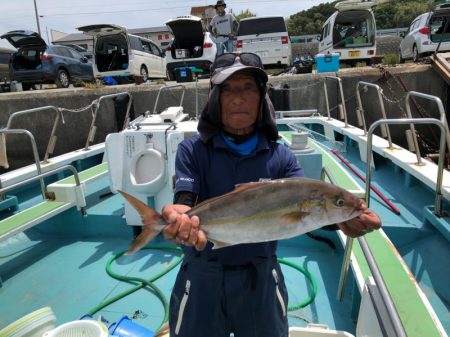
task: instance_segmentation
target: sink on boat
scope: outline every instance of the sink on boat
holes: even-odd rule
[[[33,135],[26,130],[5,128],[0,133],[23,133],[28,137],[36,163],[1,175],[0,268],[0,336],[41,336],[44,332],[56,335],[66,328],[88,329],[84,325],[95,325],[99,336],[108,335],[121,336],[120,328],[126,326],[138,336],[153,335],[167,320],[168,301],[181,256],[179,248],[158,237],[143,250],[131,256],[122,255],[139,229],[140,220],[137,214],[116,191],[120,189],[159,209],[173,199],[172,182],[177,144],[196,132],[197,120],[188,120],[181,103],[176,106],[146,114],[130,122],[126,116],[123,131],[107,135],[104,143],[93,145],[87,139],[85,148],[54,157],[46,153],[41,161],[35,147]],[[341,232],[315,231],[311,234],[280,241],[278,251],[289,294],[288,317],[291,337],[310,336],[447,336],[450,326],[449,304],[450,300],[450,228],[447,215],[450,186],[449,172],[444,169],[444,156],[448,135],[444,112],[435,118],[387,119],[380,105],[380,119],[367,128],[362,114],[362,127],[348,124],[345,108],[343,120],[331,118],[329,110],[322,114],[312,111],[278,111],[277,118],[282,142],[293,149],[307,176],[335,183],[364,198],[383,220],[383,228],[356,240],[347,239]],[[390,134],[397,125],[409,125],[414,144],[414,127],[419,124],[433,124],[440,132],[440,160],[437,164],[424,159],[416,149],[411,151],[391,142]],[[410,91],[408,95],[432,101],[441,107],[440,98]],[[361,81],[358,86],[379,90],[376,86]],[[384,130],[381,136],[374,134],[377,129]],[[94,114],[90,135],[96,123]],[[55,129],[59,122],[55,114]]]

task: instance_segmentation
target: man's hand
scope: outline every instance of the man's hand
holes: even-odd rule
[[[338,227],[348,236],[355,238],[366,234],[373,231],[373,230],[381,228],[381,221],[377,214],[371,210],[367,208],[366,204],[362,202],[361,207],[362,213],[357,217],[342,223],[338,224]]]
[[[196,249],[200,251],[205,248],[207,241],[206,235],[200,228],[199,218],[197,216],[189,217],[186,213],[190,208],[189,206],[178,204],[165,205],[162,211],[162,216],[168,223],[163,230],[163,233],[166,239],[170,240],[178,244],[189,246],[195,246]]]

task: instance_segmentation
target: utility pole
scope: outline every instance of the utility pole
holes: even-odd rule
[[[36,20],[37,24],[38,34],[41,35],[41,33],[39,19],[38,8],[37,10],[36,0],[34,0],[34,5]]]

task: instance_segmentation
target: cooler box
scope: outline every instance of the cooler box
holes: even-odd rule
[[[318,73],[323,72],[337,72],[339,69],[339,54],[335,53],[327,54],[317,54],[315,57],[316,65],[316,69]]]
[[[193,80],[192,69],[188,67],[178,67],[180,68],[175,68],[175,76],[176,82],[180,83],[181,82],[192,82]]]
[[[176,59],[183,58],[188,58],[190,53],[189,54],[189,49],[175,49],[175,57]]]

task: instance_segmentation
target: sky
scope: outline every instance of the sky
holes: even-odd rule
[[[198,6],[214,5],[216,0],[164,0],[160,1],[150,0],[89,0],[0,0],[0,35],[13,30],[29,30],[38,31],[34,4],[36,3],[42,37],[47,41],[47,36],[51,38],[50,31],[55,30],[68,33],[78,33],[76,27],[91,24],[106,23],[117,24],[129,28],[138,28],[164,26],[164,22],[177,16],[189,15],[191,7]],[[330,2],[330,0],[226,0],[227,11],[232,10],[236,15],[247,9],[259,16],[272,15],[280,15],[286,17],[307,9],[322,3]],[[4,39],[0,39],[0,47],[11,48],[13,47]]]

